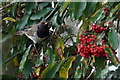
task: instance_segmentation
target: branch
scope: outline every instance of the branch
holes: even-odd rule
[[[18,52],[18,53],[14,55],[5,61],[4,64],[5,64],[11,60],[16,56],[22,52]]]
[[[120,8],[118,11],[117,18],[118,16],[117,25],[117,33],[119,31],[119,27],[120,17],[119,18],[120,12]]]
[[[48,20],[52,17],[53,17],[56,12],[60,7],[60,6],[59,2],[58,2],[53,10],[45,19]]]
[[[12,5],[13,3],[12,1],[11,3],[6,5],[2,7],[0,7],[0,11],[3,10],[3,9],[8,7]]]

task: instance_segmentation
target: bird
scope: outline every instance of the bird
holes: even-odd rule
[[[29,39],[33,41],[34,44],[35,42],[35,44],[42,41],[48,36],[49,36],[49,29],[48,22],[44,21],[42,21],[37,24],[29,26],[24,26],[28,29],[25,29],[21,31],[17,31],[16,35],[21,35],[25,34]]]

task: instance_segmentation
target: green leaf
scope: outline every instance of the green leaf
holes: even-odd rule
[[[85,3],[87,2],[82,2],[78,3],[78,1],[75,5],[75,19],[79,19],[77,18],[81,17],[82,14],[84,9],[85,9],[87,4]],[[76,9],[76,7],[77,7],[77,8]]]
[[[103,11],[103,9],[100,9],[98,10],[92,15],[90,19],[93,21],[95,21],[99,20],[102,15]]]
[[[22,18],[18,23],[17,25],[17,29],[20,30],[28,23],[28,21],[30,14],[25,14]]]
[[[26,63],[27,57],[29,54],[30,49],[32,45],[31,44],[23,55],[22,58],[20,62],[19,68],[19,72],[22,72],[24,68],[24,66]]]
[[[120,9],[120,2],[119,4],[114,7],[116,8],[113,8],[111,13],[112,15],[117,11]]]
[[[29,14],[33,13],[32,12],[32,8],[33,10],[35,7],[35,3],[33,2],[26,2],[25,5],[26,9],[26,13]]]
[[[78,66],[75,72],[74,78],[76,79],[74,80],[79,80],[79,77],[80,79],[82,75],[82,71],[81,67]]]
[[[56,46],[57,50],[61,45],[62,49],[64,49],[64,42],[61,37],[58,37],[56,42]]]
[[[42,9],[48,5],[50,3],[48,2],[42,2],[44,3],[40,3],[39,6],[41,9]]]
[[[33,69],[31,68],[35,65],[29,60],[27,60],[27,64],[26,62],[23,72],[23,74],[22,78],[28,78],[30,73],[31,73]]]
[[[55,60],[55,55],[52,53],[54,53],[52,48],[48,48],[45,54],[48,56],[48,61],[47,59],[48,64],[53,63]]]
[[[61,7],[61,12],[63,13],[66,9],[70,3],[71,2],[64,2],[62,6]]]
[[[84,11],[85,16],[88,18],[92,15],[94,11],[96,6],[96,2],[87,2],[87,5]]]
[[[2,19],[4,20],[8,20],[13,22],[17,22],[16,21],[14,18],[10,17],[6,17]]]
[[[117,58],[111,49],[110,49],[107,45],[105,49],[106,51],[106,55],[111,62],[117,67],[118,63],[118,59]]]
[[[57,22],[57,16],[59,15],[54,15],[51,20],[52,24],[54,27],[58,27],[59,26]]]
[[[61,37],[58,36],[58,37],[55,43],[55,54],[57,57],[55,58],[64,59],[63,55],[64,53],[64,46],[65,48],[64,42]]]
[[[73,2],[71,3],[69,8],[70,12],[69,12],[71,17],[74,19],[79,19],[82,15],[83,11],[86,7],[87,3],[86,5],[86,2]]]
[[[100,78],[109,78],[107,77],[108,75],[109,70],[108,65],[107,66],[106,65],[104,69],[99,69],[101,68],[97,69],[96,70],[96,71],[94,75],[95,80],[97,77],[97,79]]]
[[[37,59],[35,63],[35,66],[38,66],[42,64],[44,62],[40,59]]]
[[[64,61],[58,61],[60,62],[52,63],[45,69],[41,75],[41,79],[39,80],[46,80],[43,78],[47,78],[52,79],[55,75],[57,71],[58,71],[60,67],[63,62]]]
[[[97,68],[104,69],[105,68],[107,59],[106,56],[104,57],[94,57],[95,59],[94,66]]]
[[[118,38],[118,33],[113,29],[112,28],[109,32],[108,36],[108,40],[110,43],[110,44],[113,48],[114,49],[116,50],[117,49],[119,45]]]
[[[0,43],[2,43],[9,39],[13,37],[11,34],[8,34],[8,35],[0,36]],[[1,32],[0,34],[1,35]]]
[[[108,4],[108,8],[109,8],[114,5],[115,2],[109,2]]]
[[[17,11],[16,13],[17,9],[18,3],[17,1],[13,6],[12,9],[12,16],[16,16],[16,15]]]
[[[52,10],[51,8],[46,8],[44,9],[43,9],[37,12],[30,17],[31,20],[34,20],[39,19],[45,16],[48,12]]]
[[[75,57],[71,57],[60,69],[59,74],[60,78],[68,78],[68,74],[70,67],[71,69],[72,63],[75,59]]]

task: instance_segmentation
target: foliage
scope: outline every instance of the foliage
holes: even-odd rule
[[[118,34],[120,33],[119,29],[120,11],[120,3],[118,2],[109,2],[105,3],[99,2],[54,2],[53,4],[50,2],[16,2],[11,4],[8,2],[1,2],[2,6],[7,6],[5,5],[9,4],[11,5],[7,7],[2,9],[2,36],[1,42],[4,43],[3,47],[3,51],[2,54],[7,54],[5,55],[3,57],[3,67],[10,66],[12,66],[7,63],[12,63],[9,61],[13,61],[14,65],[15,66],[17,70],[15,76],[15,78],[18,74],[18,78],[40,79],[51,78],[59,78],[70,79],[75,78],[76,80],[79,78],[85,80],[83,79],[95,78],[93,79],[99,78],[103,78],[105,79],[110,78],[114,78],[114,75],[111,76],[111,72],[108,68],[112,65],[118,67],[118,59],[117,59],[115,50],[118,48]],[[48,21],[50,24],[51,29],[53,30],[51,34],[50,33],[50,37],[34,48],[32,41],[28,39],[25,35],[15,35],[17,31],[20,31],[24,29],[24,26],[27,26],[39,23],[39,22],[43,20]],[[78,51],[78,50],[81,45],[81,42],[84,47],[85,47],[89,44],[92,43],[98,46],[91,45],[88,49],[92,49],[100,50],[101,46],[105,45],[100,53],[99,51],[95,54],[94,50],[88,51],[90,52],[84,52],[87,48],[80,48],[84,51]],[[92,39],[88,42],[85,42],[85,38],[89,35],[93,35],[96,37],[94,41],[91,37],[87,38],[87,40]],[[4,47],[5,45],[9,51],[7,53],[3,52],[6,50]],[[84,41],[80,41],[80,34],[85,36],[81,37]],[[99,56],[99,54],[103,54],[104,52],[104,56]],[[3,79],[10,78],[8,77],[4,77],[3,75]],[[97,25],[97,29],[96,26],[92,27],[90,27],[96,24]],[[10,45],[6,44],[10,40]],[[88,55],[86,54],[90,54],[90,55],[86,57],[83,55]],[[5,61],[9,58],[11,59],[7,61]]]

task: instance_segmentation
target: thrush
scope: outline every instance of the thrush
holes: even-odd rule
[[[36,44],[37,42],[41,42],[42,41],[49,35],[49,31],[48,22],[44,21],[41,21],[41,22],[35,25],[27,26],[25,26],[29,29],[24,29],[23,31],[19,31],[18,30],[17,35],[23,35],[24,34]]]

